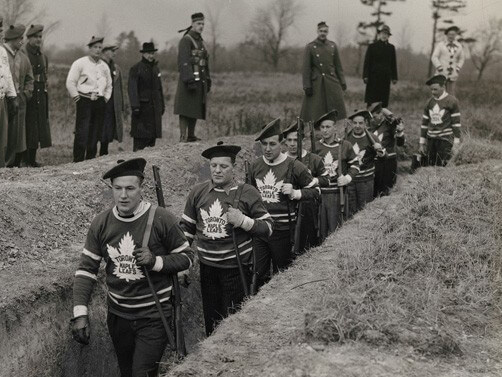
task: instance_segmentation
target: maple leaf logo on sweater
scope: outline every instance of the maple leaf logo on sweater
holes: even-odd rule
[[[277,182],[277,178],[271,168],[268,173],[265,175],[263,180],[257,179],[256,180],[257,187],[260,192],[263,201],[269,203],[279,203],[279,194],[283,184],[283,180]]]
[[[445,109],[441,109],[437,103],[435,105],[429,112],[431,123],[434,125],[438,125],[443,123],[443,116],[445,112]]]
[[[363,159],[366,151],[366,149],[361,150],[358,144],[356,142],[353,146],[353,149],[360,163]]]
[[[376,129],[373,133],[376,137],[377,135],[377,137],[380,142],[382,142],[383,138],[383,133],[379,134],[377,130]]]
[[[107,247],[108,255],[115,265],[113,273],[116,276],[121,279],[126,280],[126,282],[137,280],[144,277],[143,273],[136,264],[136,260],[132,253],[135,249],[135,244],[131,234],[127,232],[120,241],[118,246],[118,250],[114,247],[108,244]]]
[[[323,160],[325,168],[330,176],[330,177],[334,177],[337,175],[338,161],[339,160],[334,160],[332,154],[328,151]]]
[[[204,225],[203,234],[207,237],[212,239],[223,238],[229,236],[226,229],[227,221],[227,215],[223,213],[223,209],[219,200],[217,198],[209,208],[208,212],[201,208],[201,215]]]

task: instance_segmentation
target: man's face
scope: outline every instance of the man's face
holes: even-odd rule
[[[210,170],[211,176],[213,183],[217,186],[223,187],[227,185],[233,181],[234,177],[234,163],[232,163],[232,159],[229,157],[213,157],[210,161]]]
[[[380,32],[378,35],[379,40],[384,41],[382,42],[386,42],[388,41],[390,36],[389,35],[387,32]]]
[[[132,215],[142,200],[142,195],[143,191],[141,179],[136,176],[125,176],[114,178],[112,182],[112,188],[115,205],[121,215]]]
[[[100,58],[101,57],[102,47],[102,43],[100,43],[98,42],[89,47],[89,54],[92,58],[96,60]]]
[[[260,141],[262,149],[263,154],[267,160],[272,162],[273,161],[280,155],[281,151],[281,144],[280,140],[279,135],[275,135],[264,139]]]
[[[322,40],[326,40],[329,32],[329,28],[326,26],[321,26],[323,27],[319,27],[317,31],[318,37],[318,39]]]
[[[288,152],[292,155],[296,155],[297,153],[297,140],[298,142],[297,132],[295,131],[296,132],[291,132],[287,134],[285,141],[285,144],[288,149]]]
[[[378,110],[378,111],[372,113],[373,118],[378,122],[380,122],[382,121],[384,117],[383,112],[382,110]]]
[[[441,96],[444,93],[445,87],[439,84],[439,83],[435,83],[431,85],[430,86],[430,90],[433,97],[437,98]]]
[[[21,36],[21,37],[14,39],[9,40],[8,43],[15,51],[20,50],[23,45],[24,41],[24,37]]]
[[[196,32],[200,34],[203,32],[204,28],[204,20],[200,20],[192,23],[192,29]]]
[[[28,42],[31,46],[38,47],[38,48],[42,47],[42,32],[40,32],[38,33],[33,35],[28,38]]]
[[[111,49],[108,49],[102,52],[102,54],[103,58],[109,61],[110,60],[112,60],[115,56],[115,50]]]
[[[328,140],[332,139],[335,135],[336,133],[335,122],[331,120],[325,120],[321,122],[320,127],[321,135],[324,140]]]
[[[366,126],[366,121],[364,117],[362,116],[357,116],[353,118],[351,122],[353,127],[353,132],[358,135],[363,134]]]
[[[455,30],[451,30],[445,35],[447,36],[447,40],[450,42],[456,41],[455,40],[457,36],[457,32]]]
[[[146,52],[142,54],[143,58],[150,62],[153,62],[155,58],[155,53],[153,52]]]

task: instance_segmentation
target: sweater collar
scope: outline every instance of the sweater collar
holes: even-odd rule
[[[268,165],[270,166],[274,166],[278,165],[286,160],[288,157],[285,153],[281,152],[281,153],[277,158],[275,161],[271,162],[266,159],[265,156],[262,157],[264,162]]]

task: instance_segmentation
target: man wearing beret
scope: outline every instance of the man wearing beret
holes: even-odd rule
[[[124,103],[122,81],[122,74],[120,68],[114,61],[115,51],[119,48],[116,46],[111,44],[103,45],[102,54],[102,59],[107,64],[111,74],[112,80],[112,93],[110,99],[106,104],[102,132],[100,136],[100,156],[108,154],[108,146],[114,139],[121,143],[123,139],[123,119]]]
[[[244,278],[246,285],[251,282],[249,268],[253,261],[252,236],[269,237],[272,233],[272,218],[265,207],[258,191],[252,185],[236,183],[235,173],[235,159],[241,147],[233,145],[226,145],[221,143],[203,151],[201,155],[209,160],[211,179],[194,187],[189,194],[181,222],[182,227],[188,239],[196,241],[200,264],[200,279],[206,335],[210,335],[219,321],[237,309],[245,296],[245,292],[236,257],[237,247],[241,262],[244,267]]]
[[[26,28],[22,25],[10,25],[5,33],[4,38],[5,42],[4,46],[8,54],[10,68],[17,94],[18,104],[17,112],[10,111],[7,148],[6,147],[5,160],[7,167],[19,167],[23,159],[23,155],[27,148],[26,141],[26,126],[25,126],[27,102],[31,99],[33,91],[33,74],[31,65],[28,58],[21,48],[24,42],[24,35]]]
[[[312,247],[320,245],[320,238],[318,234],[319,226],[319,198],[302,202],[299,207],[298,214],[298,220],[295,233],[295,254],[300,254]],[[288,128],[283,131],[283,135],[288,157],[299,160],[306,166],[320,188],[329,186],[329,176],[320,157],[302,148],[302,154],[300,159],[298,155],[298,122],[294,121]]]
[[[351,215],[360,210],[368,203],[372,201],[374,196],[375,160],[377,155],[383,156],[384,152],[382,147],[377,138],[367,131],[371,117],[371,113],[366,110],[355,110],[348,118],[351,122],[352,128],[348,134],[346,140],[352,144],[352,148],[359,159],[360,169],[348,187],[349,201],[349,206],[351,211]]]
[[[346,113],[343,93],[347,88],[343,70],[337,47],[334,42],[327,39],[329,28],[325,22],[320,22],[317,27],[317,31],[318,37],[312,42],[308,44],[305,49],[302,72],[303,80],[304,98],[301,113],[301,118],[306,121],[314,121],[332,109],[337,109],[340,119],[346,118]]]
[[[460,30],[457,26],[452,25],[445,30],[446,41],[439,41],[435,48],[431,58],[432,63],[436,70],[434,75],[444,75],[446,78],[446,90],[450,95],[455,95],[456,84],[460,71],[464,64],[465,60],[465,55],[463,49],[462,44],[457,41],[457,37]]]
[[[112,92],[112,78],[107,64],[101,60],[101,54],[103,43],[103,38],[93,36],[87,45],[89,49],[89,55],[78,59],[73,63],[67,76],[66,85],[68,92],[76,104],[76,117],[75,134],[73,152],[73,158],[74,162],[79,162],[85,159],[92,159],[96,157],[97,151],[97,143],[102,132],[105,109],[105,103],[110,99]]]
[[[398,79],[397,70],[396,54],[395,47],[388,41],[391,34],[390,28],[386,25],[383,25],[378,28],[377,41],[368,46],[365,56],[363,72],[363,80],[366,85],[365,100],[368,106],[375,102],[382,102],[384,107],[388,107],[391,83],[396,84]]]
[[[460,143],[461,129],[459,105],[457,99],[446,91],[446,77],[442,75],[437,75],[427,80],[426,85],[429,86],[432,96],[426,104],[422,119],[419,153],[427,156],[429,166],[445,166],[452,155],[452,148],[456,148]]]
[[[306,201],[318,199],[320,195],[318,181],[314,179],[305,165],[282,152],[282,142],[284,137],[280,128],[280,119],[275,119],[264,127],[255,140],[260,142],[263,156],[253,161],[249,169],[249,179],[251,184],[257,188],[266,207],[274,221],[273,234],[269,237],[255,237],[254,250],[256,257],[256,270],[258,274],[257,279],[259,287],[264,284],[270,279],[270,263],[272,263],[273,271],[277,272],[288,267],[294,258],[293,250],[297,217],[297,206],[300,201]]]
[[[143,191],[144,169],[146,162],[142,157],[120,162],[104,174],[103,179],[111,179],[114,206],[95,217],[90,226],[74,279],[73,292],[74,307],[71,328],[74,339],[79,343],[88,344],[90,340],[90,324],[88,306],[97,277],[101,261],[105,262],[106,283],[108,291],[108,312],[107,325],[116,353],[122,377],[156,376],[158,365],[167,344],[167,335],[152,294],[154,288],[164,315],[168,318],[172,313],[171,292],[171,281],[169,277],[192,266],[193,254],[176,217],[167,210],[143,200]]]
[[[17,95],[10,68],[8,54],[4,46],[0,45],[0,168],[5,167],[5,151],[7,146],[8,136],[8,115],[9,111],[17,113],[18,103]],[[3,20],[0,16],[0,37],[3,37]]]
[[[375,163],[374,197],[385,196],[389,194],[391,188],[395,185],[397,178],[397,157],[396,146],[403,146],[405,143],[404,127],[402,119],[395,117],[393,113],[388,109],[383,107],[381,102],[375,102],[368,109],[372,116],[369,127],[369,131],[374,135],[376,140],[380,143],[383,149],[377,156]]]
[[[200,140],[195,134],[195,128],[197,119],[206,119],[207,101],[207,95],[211,89],[211,80],[208,62],[209,56],[203,40],[201,34],[204,28],[204,15],[201,13],[196,13],[191,16],[192,23],[191,26],[179,32],[186,32],[179,43],[178,50],[178,66],[179,74],[177,90],[174,105],[174,114],[179,114],[180,142],[194,142]]]
[[[318,118],[313,126],[319,129],[322,136],[321,140],[317,142],[315,148],[316,152],[323,160],[324,165],[330,177],[329,186],[320,188],[322,196],[320,214],[320,228],[321,240],[323,240],[337,228],[343,221],[341,214],[340,188],[348,186],[359,171],[359,160],[353,149],[351,144],[347,141],[337,136],[336,132],[337,110],[332,110]],[[348,201],[348,193],[345,189],[344,194],[345,202],[344,215],[346,218],[349,214]],[[339,174],[339,167],[341,163],[342,174]]]
[[[27,151],[25,157],[25,161],[28,166],[35,167],[41,166],[36,160],[37,149],[50,147],[52,145],[48,111],[49,109],[48,104],[47,81],[48,61],[47,57],[41,50],[43,39],[43,25],[31,25],[27,30],[26,35],[28,42],[25,46],[24,51],[29,59],[32,67],[34,78],[34,86],[33,95],[27,104],[26,117],[26,137]]]
[[[131,135],[134,139],[133,146],[133,151],[143,150],[146,147],[155,147],[156,139],[162,137],[162,116],[165,111],[165,105],[162,85],[161,74],[155,57],[156,49],[153,42],[145,42],[140,51],[143,59],[130,69],[128,87],[129,99],[132,110],[131,129]]]

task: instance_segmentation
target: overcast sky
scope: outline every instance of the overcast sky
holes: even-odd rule
[[[208,7],[218,2],[223,4],[221,15],[222,36],[220,40],[222,44],[231,44],[244,40],[248,23],[257,8],[271,3],[275,0],[79,0],[35,0],[36,5],[47,10],[47,21],[59,20],[61,24],[48,38],[47,43],[62,46],[66,44],[85,44],[91,36],[97,34],[97,23],[106,14],[110,24],[110,37],[114,38],[122,31],[135,30],[141,41],[153,39],[163,47],[167,41],[176,41],[179,37],[177,30],[190,25],[190,15],[197,11],[205,12]],[[359,21],[371,19],[369,7],[361,5],[360,0],[297,0],[303,7],[295,26],[289,33],[288,42],[295,45],[303,45],[315,38],[315,25],[322,20],[331,25],[330,38],[340,43],[340,39],[353,42],[355,35],[355,27]],[[391,27],[393,34],[391,41],[398,46],[408,42],[415,50],[426,51],[430,46],[432,22],[430,0],[407,0],[403,2],[389,2],[388,9],[394,13],[385,22]],[[493,16],[502,17],[502,0],[467,0],[468,6],[462,13],[453,17],[456,24],[465,29],[472,30]]]

